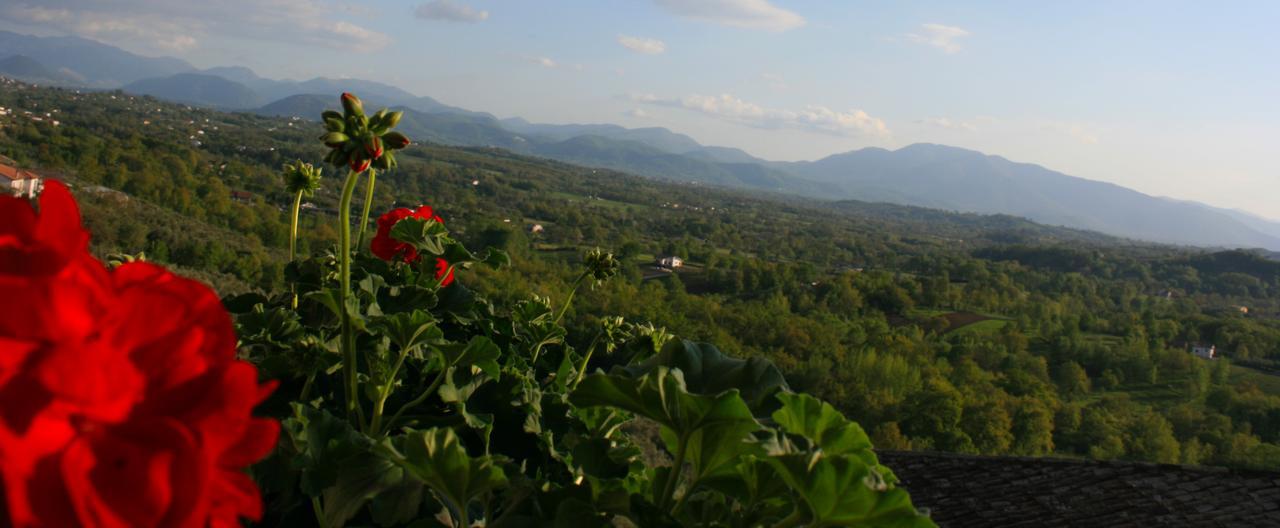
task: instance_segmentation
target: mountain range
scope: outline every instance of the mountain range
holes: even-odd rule
[[[581,165],[619,170],[663,179],[795,194],[814,198],[877,201],[957,211],[1022,216],[1041,223],[1087,229],[1137,239],[1202,246],[1264,248],[1280,252],[1280,223],[1240,211],[1147,195],[1117,185],[1070,176],[1040,166],[944,145],[916,144],[896,150],[865,148],[812,161],[778,162],[761,159],[739,149],[703,145],[691,137],[658,127],[631,129],[611,124],[536,124],[520,118],[499,119],[491,114],[463,109],[383,83],[356,79],[316,78],[304,81],[268,79],[240,66],[199,69],[181,59],[145,57],[90,40],[74,37],[36,37],[0,31],[0,74],[31,82],[96,89],[116,89],[183,103],[271,115],[311,117],[336,106],[337,92],[357,92],[372,107],[388,106],[405,112],[400,127],[415,140],[453,145],[494,147]]]

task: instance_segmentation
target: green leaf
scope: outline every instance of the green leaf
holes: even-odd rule
[[[490,456],[470,457],[452,429],[433,428],[425,431],[411,433],[403,440],[404,466],[439,495],[457,518],[463,518],[469,502],[485,493],[507,486],[507,477]]]
[[[380,318],[371,324],[371,328],[385,335],[402,350],[412,350],[425,343],[438,342],[443,338],[443,333],[435,324],[434,318],[426,312],[421,310],[414,310],[410,312],[402,312]]]
[[[851,455],[861,458],[866,464],[878,465],[869,437],[857,423],[848,420],[831,405],[806,394],[782,393],[777,395],[783,406],[773,413],[772,417],[779,426],[788,433],[803,436],[814,442],[826,456]]]
[[[852,526],[882,528],[923,528],[936,526],[927,517],[917,512],[905,490],[890,487],[876,469],[854,456],[825,456],[819,452],[808,454],[791,454],[771,457],[767,459],[781,478],[799,497],[808,519],[806,526]]]
[[[285,431],[300,431],[300,436],[293,439],[300,456],[295,459],[295,464],[302,472],[301,487],[303,492],[311,496],[317,496],[338,482],[339,474],[346,463],[366,454],[373,444],[372,440],[356,431],[347,421],[336,417],[326,411],[314,409],[294,402],[295,418],[287,420]]]
[[[779,403],[771,397],[779,391],[788,389],[785,380],[779,369],[766,359],[753,357],[745,360],[726,356],[712,345],[685,340],[672,340],[665,345],[659,354],[642,363],[621,370],[634,377],[646,374],[659,367],[678,369],[683,373],[689,392],[708,395],[718,394],[731,389],[737,389],[752,411],[759,416],[766,416]]]
[[[502,370],[496,360],[501,357],[501,349],[490,339],[483,336],[475,336],[464,346],[450,346],[441,348],[444,354],[447,366],[468,367],[473,367],[484,373],[493,379],[498,379]]]
[[[651,419],[671,429],[678,435],[692,432],[700,428],[721,423],[748,422],[755,423],[750,411],[734,389],[715,395],[691,394],[687,389],[681,372],[661,366],[652,372],[638,379],[614,375],[594,374],[586,377],[570,395],[570,402],[577,406],[608,406],[623,409]]]
[[[391,237],[402,242],[412,245],[419,251],[435,256],[444,255],[448,232],[443,224],[434,220],[409,217],[396,222],[390,233]]]
[[[368,502],[375,497],[382,495],[384,491],[392,488],[403,481],[403,470],[386,459],[369,452],[362,452],[358,456],[343,461],[340,472],[334,485],[324,490],[322,503],[327,526],[339,528],[357,513]]]
[[[424,498],[425,487],[422,481],[412,477],[409,473],[396,467],[396,471],[407,477],[375,496],[369,504],[369,509],[375,523],[384,527],[404,525],[418,518]],[[438,509],[440,504],[435,504]]]

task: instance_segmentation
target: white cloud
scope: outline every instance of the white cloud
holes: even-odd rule
[[[384,34],[341,19],[346,8],[319,0],[224,0],[213,2],[194,0],[116,0],[108,3],[90,0],[42,0],[37,4],[22,2],[0,7],[0,19],[16,24],[68,33],[121,46],[151,55],[156,51],[179,52],[199,47],[210,38],[219,36],[266,41],[296,43],[365,52],[375,51],[389,44],[391,39]]]
[[[650,114],[644,110],[640,108],[636,108],[631,110],[624,113],[627,117],[639,118],[641,119],[650,117]]]
[[[415,11],[415,15],[419,18],[457,22],[475,23],[489,19],[489,11],[478,10],[467,5],[449,0],[433,0],[419,6]]]
[[[552,59],[548,57],[529,57],[529,61],[535,64],[548,68],[555,68],[559,66],[559,63]]]
[[[798,28],[805,24],[805,19],[797,13],[774,6],[767,0],[652,0],[659,6],[679,16],[739,28],[780,32]]]
[[[623,35],[619,34],[617,38],[617,42],[624,47],[636,52],[644,54],[660,54],[666,52],[666,45],[663,41],[655,39]]]
[[[634,102],[680,108],[698,112],[721,119],[757,128],[772,129],[786,128],[846,136],[887,137],[891,134],[883,120],[874,117],[859,109],[839,111],[818,105],[810,105],[798,110],[767,108],[741,99],[730,94],[711,96],[694,94],[681,98],[662,98],[652,94],[638,94],[631,97]]]
[[[1085,145],[1094,145],[1099,143],[1099,138],[1097,134],[1088,127],[1079,123],[1059,122],[1045,122],[1040,124],[1040,129],[1065,135]]]
[[[957,27],[931,23],[921,25],[921,33],[909,33],[904,36],[911,41],[937,48],[948,54],[953,54],[960,51],[961,47],[957,40],[971,35],[970,31]]]
[[[954,120],[944,117],[936,117],[919,120],[918,123],[924,124],[939,128],[950,130],[959,130],[973,132],[978,131],[977,125],[969,122]]]

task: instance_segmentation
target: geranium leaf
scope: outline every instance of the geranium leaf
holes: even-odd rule
[[[933,522],[914,508],[906,491],[889,486],[875,469],[855,456],[824,456],[821,452],[792,454],[769,457],[766,461],[773,466],[779,476],[801,500],[796,506],[806,510],[809,526],[851,526],[883,528],[922,528],[935,526]]]
[[[659,354],[641,363],[620,370],[633,377],[644,375],[659,367],[678,369],[682,372],[688,391],[697,394],[712,395],[736,388],[756,416],[767,416],[779,403],[771,397],[780,390],[786,390],[787,386],[781,371],[769,361],[762,358],[739,359],[727,356],[712,345],[685,340],[672,340],[665,345]]]
[[[878,464],[869,438],[859,425],[848,420],[832,406],[806,394],[780,393],[776,397],[782,402],[782,406],[772,414],[773,419],[788,433],[806,437],[813,441],[825,455],[855,455],[871,466]]]
[[[428,430],[411,433],[403,440],[404,466],[440,496],[456,517],[461,516],[471,501],[480,495],[507,485],[507,477],[490,456],[474,457],[469,455],[452,429],[433,428]]]

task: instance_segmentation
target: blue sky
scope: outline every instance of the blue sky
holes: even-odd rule
[[[78,34],[149,55],[177,55],[201,67],[243,64],[268,77],[350,76],[382,80],[454,105],[542,122],[611,122],[631,127],[665,126],[708,144],[734,146],[769,159],[809,159],[868,146],[895,148],[922,141],[971,148],[1154,194],[1238,208],[1280,220],[1280,30],[1280,1],[1218,3],[1170,1],[1024,2],[728,0],[434,0],[353,2],[310,0],[2,0],[0,28],[47,34]]]

